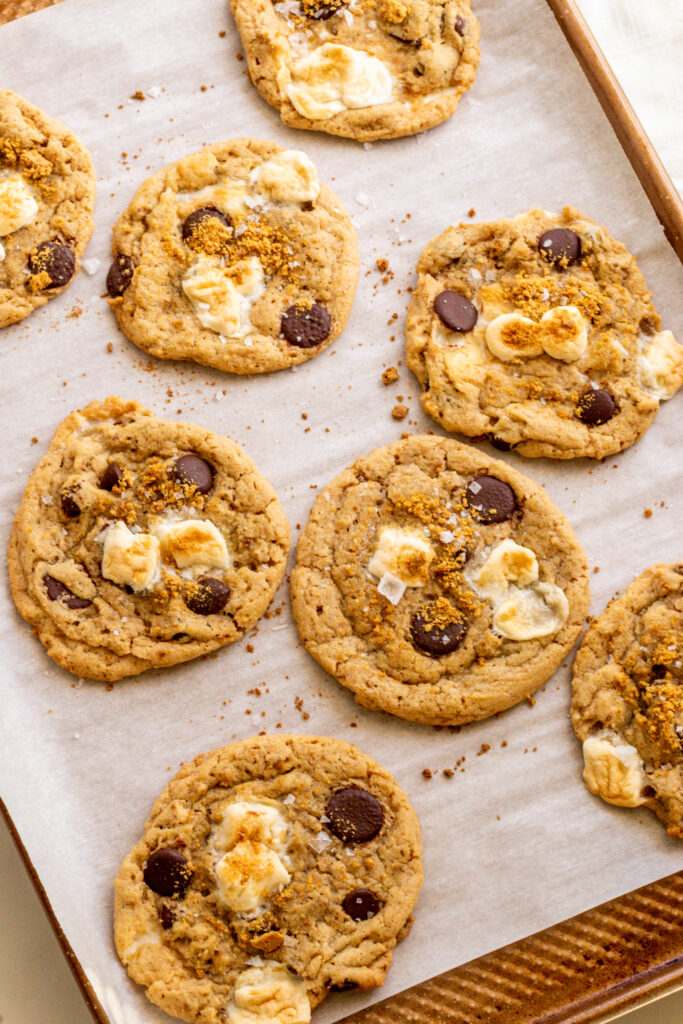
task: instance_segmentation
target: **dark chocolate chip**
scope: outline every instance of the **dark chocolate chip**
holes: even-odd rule
[[[596,426],[608,422],[617,413],[617,405],[614,396],[606,389],[591,389],[584,392],[579,399],[576,413],[579,419],[588,426]]]
[[[132,279],[134,267],[132,259],[126,255],[120,254],[115,256],[107,274],[106,285],[109,296],[113,298],[120,297],[129,285]]]
[[[460,646],[467,632],[467,624],[461,620],[450,622],[444,626],[438,626],[431,623],[418,612],[411,618],[410,630],[413,643],[428,654],[436,657],[452,653]]]
[[[166,904],[163,903],[159,911],[159,917],[163,929],[167,930],[171,928],[176,918],[176,914],[174,908]]]
[[[468,483],[466,490],[467,502],[477,519],[486,524],[504,522],[511,519],[518,507],[514,490],[506,483],[494,476],[484,475],[476,478]]]
[[[184,599],[187,606],[194,614],[205,615],[217,614],[222,611],[226,604],[230,595],[230,589],[223,581],[212,577],[201,577],[191,586]]]
[[[123,480],[124,473],[119,464],[115,462],[110,462],[106,466],[99,483],[100,488],[111,491]]]
[[[147,886],[160,895],[176,898],[182,898],[191,880],[193,873],[184,854],[175,848],[162,847],[151,853],[143,870],[144,880]]]
[[[53,241],[47,241],[40,244],[29,256],[28,264],[30,272],[35,276],[45,272],[49,278],[49,283],[45,285],[45,289],[59,288],[65,286],[71,279],[75,271],[75,257],[73,251],[67,245]]]
[[[315,20],[327,20],[344,7],[347,7],[347,0],[313,0],[301,0],[300,5],[301,12],[305,15]]]
[[[59,581],[48,574],[44,574],[43,579],[49,600],[53,601],[58,600],[62,600],[67,607],[73,610],[77,610],[84,609],[92,605],[92,601],[87,599],[81,598],[72,593],[72,591]]]
[[[317,303],[313,303],[310,308],[301,308],[295,305],[290,307],[281,315],[281,331],[287,342],[292,345],[303,348],[312,348],[324,342],[330,334],[332,325],[330,316],[326,309]]]
[[[371,890],[365,889],[356,889],[347,894],[342,903],[342,907],[347,915],[357,922],[365,921],[375,916],[378,912],[380,908],[380,902],[377,897]]]
[[[67,491],[61,495],[61,506],[64,513],[68,518],[76,518],[81,514],[81,509],[77,503],[71,491]]]
[[[356,983],[350,980],[345,980],[338,983],[333,984],[329,985],[329,990],[335,992],[342,992],[354,990],[358,987]]]
[[[655,678],[663,678],[666,674],[667,670],[665,665],[659,664],[652,664],[652,671]]]
[[[581,238],[573,231],[566,228],[553,228],[543,233],[538,240],[538,247],[540,252],[547,260],[555,265],[569,266],[578,261],[581,255]]]
[[[446,327],[454,332],[465,333],[473,329],[478,319],[478,312],[474,305],[458,292],[451,290],[444,290],[434,299],[434,310]]]
[[[466,25],[465,19],[460,15],[458,15],[455,20],[454,25],[455,30],[460,36],[464,36]]]
[[[174,468],[174,475],[181,483],[194,486],[202,494],[207,494],[213,486],[214,472],[212,467],[207,461],[195,454],[187,454],[176,460]]]
[[[345,843],[365,843],[372,839],[380,832],[384,819],[384,813],[381,802],[372,794],[366,790],[356,786],[337,789],[327,802],[326,811],[329,822],[328,827],[331,832]]]
[[[192,241],[192,237],[207,220],[215,219],[226,228],[230,228],[230,221],[226,215],[215,207],[208,206],[200,208],[191,213],[185,220],[182,227],[182,235],[184,242]]]
[[[489,440],[492,446],[496,449],[500,451],[507,452],[511,450],[514,446],[514,445],[492,434],[489,436]]]

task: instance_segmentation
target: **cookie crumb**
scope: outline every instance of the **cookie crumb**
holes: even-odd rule
[[[130,99],[138,101],[144,101],[146,98],[144,93],[142,90],[138,90],[130,96]]]
[[[478,752],[477,751],[477,756],[480,756],[485,753],[491,749],[490,744],[484,743],[482,743],[482,744]]]
[[[382,374],[382,381],[384,385],[388,385],[394,382],[399,379],[399,374],[397,368],[393,366],[389,366]]]
[[[422,770],[422,774],[424,778],[430,780],[433,776],[432,772],[429,768],[425,768]]]
[[[467,214],[469,218],[473,218],[476,214],[476,209],[472,207],[468,210],[468,214]]]
[[[396,420],[400,420],[404,419],[407,415],[409,410],[406,405],[400,404],[396,404],[392,409],[391,413],[392,417]]]
[[[386,273],[389,268],[389,264],[387,258],[378,258],[376,262],[377,269],[382,273]]]
[[[643,513],[644,518],[648,518],[652,517],[653,513],[652,509],[648,508],[646,508]]]

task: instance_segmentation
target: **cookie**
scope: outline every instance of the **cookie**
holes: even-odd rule
[[[90,154],[81,141],[68,129],[13,92],[0,89],[0,328],[21,320],[67,288],[80,266],[80,259],[92,234],[95,191],[95,174]]]
[[[428,436],[411,436],[361,458],[335,478],[319,495],[299,542],[296,566],[291,579],[292,608],[302,641],[319,664],[352,691],[358,704],[422,723],[455,725],[487,717],[526,698],[552,675],[575,642],[588,607],[589,593],[586,558],[569,524],[541,487],[501,462],[452,440]]]
[[[123,332],[135,345],[159,358],[189,360],[233,373],[250,374],[291,367],[318,354],[340,335],[349,316],[357,281],[359,261],[356,234],[347,213],[334,193],[319,181],[317,170],[305,153],[255,139],[238,139],[207,147],[155,173],[139,188],[114,230],[113,247],[114,258],[107,279],[110,305]]]
[[[239,639],[264,612],[282,578],[289,544],[288,524],[276,494],[243,450],[231,440],[201,427],[158,419],[136,402],[110,398],[70,414],[59,427],[47,451],[30,478],[15,519],[8,552],[11,589],[17,608],[58,665],[87,679],[112,681],[150,669],[187,661]]]
[[[668,330],[660,331],[660,320],[634,257],[602,227],[570,206],[558,216],[538,209],[511,219],[452,227],[430,241],[417,263],[418,283],[407,318],[407,361],[423,389],[421,399],[424,410],[446,429],[479,439],[485,436],[506,450],[513,448],[523,456],[565,459],[583,457],[601,458],[629,447],[645,433],[664,399],[671,398],[683,382],[683,349]]]
[[[133,980],[146,987],[148,999],[177,1018],[202,1024],[304,1024],[329,991],[381,986],[390,967],[394,945],[408,933],[422,880],[420,829],[416,814],[390,774],[353,745],[323,736],[257,736],[198,757],[181,770],[155,803],[141,839],[122,863],[115,885],[115,938],[117,951]]]
[[[440,123],[453,114],[463,94],[473,85],[479,60],[480,27],[468,0],[297,0],[229,0],[247,58],[251,78],[262,97],[279,112],[284,125],[368,141],[419,133]]]
[[[573,665],[572,723],[583,748],[584,764],[583,779],[590,792],[619,807],[646,806],[666,825],[669,836],[683,838],[683,564],[658,564],[644,571],[592,622],[581,643]]]

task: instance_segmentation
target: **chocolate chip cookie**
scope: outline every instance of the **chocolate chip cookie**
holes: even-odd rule
[[[13,92],[0,89],[0,328],[19,321],[66,289],[79,268],[81,256],[92,234],[95,191],[95,174],[90,154],[80,140],[68,129]]]
[[[646,806],[666,825],[669,836],[683,838],[683,564],[657,564],[641,574],[592,622],[580,646],[573,667],[572,721],[578,738],[583,742],[584,768],[583,777],[588,790],[609,803],[622,807]]]
[[[370,453],[337,476],[319,495],[299,542],[291,586],[293,613],[303,642],[313,657],[366,707],[387,711],[406,719],[432,724],[459,724],[486,717],[512,706],[533,692],[551,676],[576,640],[589,602],[586,558],[569,524],[541,487],[501,462],[451,440],[427,436],[413,436]]]
[[[289,543],[288,523],[275,493],[247,455],[233,441],[200,427],[158,419],[137,403],[110,397],[71,414],[59,427],[47,451],[30,478],[14,523],[8,552],[11,589],[17,608],[57,664],[87,679],[108,681],[193,659],[240,638],[264,612],[283,575]]]
[[[482,439],[531,457],[572,458],[583,456],[601,458],[629,447],[645,433],[664,399],[671,398],[683,383],[683,350],[669,330],[663,330],[645,282],[632,255],[601,226],[570,206],[558,216],[537,209],[509,220],[454,226],[430,241],[417,263],[418,281],[407,319],[407,361],[422,386],[422,408],[447,430]]]
[[[328,187],[320,183],[316,168],[305,153],[254,139],[239,139],[209,146],[157,172],[142,185],[114,229],[113,260],[107,279],[110,305],[124,334],[137,346],[159,358],[189,360],[233,373],[250,374],[290,367],[317,355],[340,335],[349,317],[358,275],[358,251],[355,231],[341,202]]]
[[[142,837],[122,863],[115,885],[115,946],[132,979],[146,988],[148,999],[177,1018],[202,1024],[307,1024],[312,1010],[332,990],[381,986],[390,965],[395,944],[408,933],[422,880],[420,829],[415,812],[389,773],[355,747],[340,740],[314,736],[258,736],[203,755],[184,766],[155,803]]]
[[[279,111],[283,124],[367,141],[415,134],[440,123],[453,114],[463,94],[473,85],[479,60],[479,24],[466,0],[282,0],[231,0],[231,5],[247,58],[251,78],[262,97]]]

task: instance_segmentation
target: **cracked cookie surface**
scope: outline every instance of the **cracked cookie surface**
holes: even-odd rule
[[[660,319],[634,257],[601,226],[569,206],[558,216],[537,209],[508,220],[451,227],[430,242],[418,260],[418,282],[407,318],[407,362],[423,389],[421,399],[424,410],[447,430],[478,439],[487,436],[498,445],[530,457],[573,458],[582,456],[601,458],[629,447],[647,431],[664,399],[670,398],[683,383],[683,349],[668,330],[660,331]]]
[[[15,605],[58,665],[88,679],[108,681],[192,659],[239,639],[264,612],[283,575],[289,543],[289,527],[276,493],[237,444],[202,427],[159,420],[136,402],[110,398],[73,413],[60,425],[47,451],[31,475],[15,519],[8,552],[10,580]]]
[[[384,981],[396,943],[407,934],[422,881],[420,828],[415,812],[391,775],[350,743],[320,736],[263,736],[244,740],[201,756],[182,768],[154,805],[141,838],[123,862],[115,882],[115,937],[117,951],[133,980],[146,987],[148,999],[176,1017],[199,1024],[306,1024],[314,1007],[332,990],[377,987]]]
[[[285,125],[368,141],[419,133],[452,116],[463,94],[473,85],[479,60],[479,25],[467,0],[320,0],[231,0],[231,6],[245,51],[252,80],[262,97],[278,111]]]
[[[114,229],[112,248],[114,259],[107,279],[109,302],[121,330],[135,345],[158,358],[189,360],[233,373],[250,374],[286,368],[311,358],[333,343],[345,328],[357,283],[359,257],[355,229],[337,196],[318,179],[317,170],[306,154],[257,139],[237,139],[208,146],[156,172],[140,187]]]
[[[581,643],[573,665],[572,721],[578,738],[583,742],[584,780],[590,792],[619,807],[646,806],[666,825],[669,835],[683,839],[683,564],[657,564],[641,574],[593,621]]]
[[[0,89],[0,328],[19,321],[60,293],[69,285],[80,265],[80,259],[92,233],[95,192],[95,174],[90,154],[83,144],[71,131],[13,92]]]
[[[321,491],[300,539],[291,584],[292,608],[302,641],[314,658],[365,706],[429,724],[459,724],[490,716],[524,699],[550,677],[575,642],[588,607],[589,591],[585,556],[569,524],[541,487],[503,463],[453,440],[414,435],[359,459]]]

